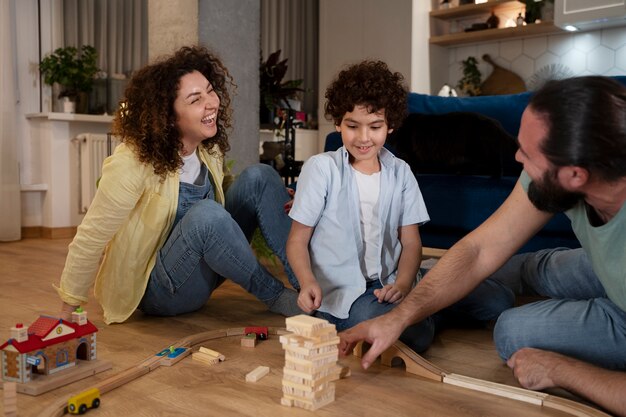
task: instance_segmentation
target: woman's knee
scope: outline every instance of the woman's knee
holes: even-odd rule
[[[185,215],[181,221],[181,227],[187,230],[207,230],[207,228],[220,228],[233,222],[231,215],[218,203],[210,199],[204,199],[194,204]]]
[[[242,172],[238,175],[237,180],[251,183],[266,183],[269,178],[277,177],[279,180],[280,178],[274,168],[269,165],[265,164],[255,164],[245,168]]]

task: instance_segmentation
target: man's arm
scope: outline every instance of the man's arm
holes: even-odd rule
[[[622,372],[603,369],[557,353],[531,348],[523,348],[518,351],[507,361],[507,365],[512,368],[515,376],[524,388],[537,390],[554,387],[560,387],[590,400],[616,415],[626,416],[626,373]]]
[[[348,354],[356,342],[364,340],[373,345],[362,358],[362,364],[365,369],[399,337],[403,330],[412,323],[416,323],[459,300],[470,292],[503,264],[528,240],[545,225],[552,215],[538,210],[532,205],[518,180],[511,194],[498,210],[493,214],[480,226],[452,247],[426,276],[399,305],[390,312],[375,319],[364,322],[342,333],[340,347],[342,354]]]

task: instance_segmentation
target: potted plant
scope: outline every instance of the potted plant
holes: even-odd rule
[[[288,68],[287,59],[279,61],[281,50],[277,51],[269,55],[266,61],[261,60],[260,65],[260,105],[261,123],[272,123],[271,114],[277,107],[285,107],[287,103],[287,99],[292,99],[296,97],[297,93],[304,90],[299,87],[304,83],[302,79],[283,81],[285,75]]]
[[[457,87],[464,93],[469,96],[475,96],[480,95],[481,91],[480,85],[481,83],[481,73],[478,67],[478,62],[475,57],[471,56],[461,62],[463,70],[463,78],[458,82]]]
[[[40,72],[43,77],[44,82],[52,87],[55,83],[59,85],[61,89],[57,98],[69,97],[67,98],[76,102],[76,112],[86,112],[86,108],[88,103],[87,95],[92,89],[94,82],[94,77],[99,71],[97,63],[98,55],[96,50],[93,46],[87,45],[83,45],[80,50],[70,46],[57,49],[52,53],[43,58],[39,66]]]

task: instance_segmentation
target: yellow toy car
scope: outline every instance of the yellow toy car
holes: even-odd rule
[[[76,395],[72,397],[68,400],[67,410],[69,414],[84,414],[88,409],[93,408],[98,408],[100,404],[100,392],[98,388],[93,388]]]

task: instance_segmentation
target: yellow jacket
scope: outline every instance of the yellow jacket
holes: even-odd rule
[[[163,182],[160,176],[154,174],[153,167],[140,162],[127,144],[120,144],[112,155],[104,161],[102,175],[96,195],[71,244],[59,285],[57,290],[62,300],[72,305],[84,304],[88,298],[88,292],[95,280],[94,293],[104,311],[104,320],[107,324],[125,321],[136,309],[143,295],[159,249],[163,246],[173,224],[178,203],[179,187],[179,173],[168,175]],[[224,193],[222,185],[224,179],[222,155],[215,146],[215,154],[210,154],[203,148],[198,148],[200,160],[206,164],[214,180],[216,201],[224,205]]]

